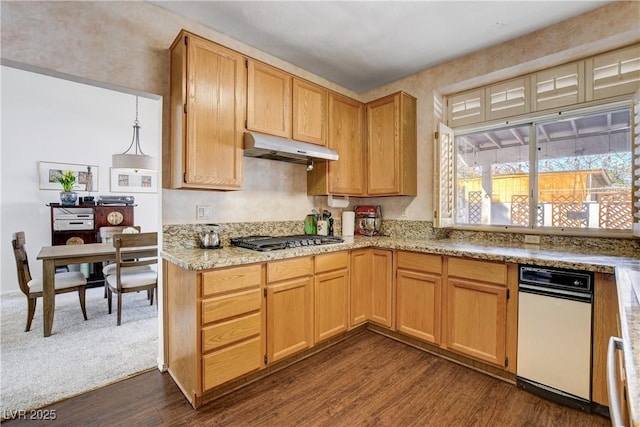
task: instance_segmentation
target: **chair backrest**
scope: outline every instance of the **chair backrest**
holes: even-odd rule
[[[157,246],[157,232],[149,232],[133,234],[125,233],[115,234],[113,237],[113,245],[116,250],[116,271],[118,286],[120,285],[120,270],[124,267],[132,267],[149,265],[158,263],[157,252],[154,256],[140,257],[136,255],[137,259],[131,259],[131,254],[122,253],[121,249],[125,248]],[[122,259],[124,255],[126,259]]]
[[[21,231],[15,233],[12,241],[12,245],[16,262],[17,271],[19,286],[21,290],[25,295],[29,296],[29,288],[28,283],[32,280],[29,267],[27,253],[25,247],[26,242],[25,233]]]

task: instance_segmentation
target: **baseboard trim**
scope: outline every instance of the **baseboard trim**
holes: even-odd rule
[[[482,373],[509,383],[515,385],[516,383],[516,375],[512,373],[495,366],[484,363],[425,342],[375,324],[368,321],[367,329],[371,331],[426,352]]]
[[[347,339],[365,331],[366,329],[366,323],[344,333],[328,339],[306,350],[288,357],[282,361],[276,362],[258,371],[248,374],[243,377],[217,387],[204,393],[200,396],[196,396],[195,401],[190,403],[197,409],[203,405],[210,403],[221,397],[226,395],[288,367]]]

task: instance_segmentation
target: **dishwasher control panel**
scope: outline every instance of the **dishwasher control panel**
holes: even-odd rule
[[[584,271],[580,271],[556,268],[551,268],[523,265],[519,268],[519,282],[522,284],[530,284],[549,288],[562,289],[580,292],[593,293],[593,273]]]

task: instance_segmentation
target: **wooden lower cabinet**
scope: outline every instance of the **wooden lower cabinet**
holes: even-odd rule
[[[392,328],[393,300],[392,296],[393,286],[392,252],[387,250],[375,249],[371,249],[371,270],[372,275],[371,280],[371,292],[372,302],[370,320],[383,326]]]
[[[446,348],[495,365],[506,366],[507,342],[507,264],[450,257],[448,259],[446,319],[447,325],[444,343]]]
[[[236,387],[234,380],[265,375],[256,372],[269,365],[305,351],[360,324],[371,322],[435,346],[455,357],[467,357],[515,373],[515,362],[507,367],[506,359],[516,360],[517,324],[517,265],[405,251],[394,251],[374,248],[366,248],[199,272],[183,269],[164,260],[166,355],[169,373],[195,408],[226,387]],[[597,275],[595,323],[604,323],[594,331],[596,349],[602,345],[615,324],[615,316],[605,315],[613,306],[610,282],[613,276]],[[594,359],[594,401],[603,402],[603,371],[599,371],[603,354],[598,349]]]
[[[205,391],[241,376],[247,373],[257,370],[261,367],[261,357],[262,352],[260,336],[251,339],[203,356],[203,388]]]
[[[263,265],[257,264],[198,272],[183,269],[164,260],[165,323],[168,371],[193,406],[197,407],[206,392],[229,381],[258,370],[263,366],[264,345],[263,336]]]
[[[607,354],[609,339],[612,336],[620,337],[617,291],[615,276],[610,274],[595,273],[594,280],[593,330],[592,379],[592,400],[597,403],[604,406],[609,406],[608,392],[607,387]]]
[[[440,343],[442,272],[442,256],[401,251],[397,253],[396,270],[396,330],[430,343],[436,344]]]
[[[369,286],[371,273],[370,268],[370,260],[369,249],[360,249],[351,251],[350,260],[351,266],[349,312],[349,324],[351,328],[366,322],[368,320],[370,311],[370,297]]]
[[[351,259],[352,279],[351,277],[350,327],[367,321],[371,321],[386,327],[392,327],[393,322],[392,295],[393,287],[392,252],[387,250],[375,249],[352,250]]]
[[[267,275],[268,279],[266,296],[267,340],[267,362],[272,363],[313,346],[314,342],[313,337],[313,261],[312,257],[303,257],[267,263]]]
[[[315,256],[314,298],[315,328],[315,344],[346,331],[349,325],[348,313],[349,293],[349,256],[348,251]]]

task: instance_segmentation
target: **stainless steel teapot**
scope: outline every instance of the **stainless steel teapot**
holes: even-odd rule
[[[219,229],[219,225],[215,224],[211,224],[207,226],[211,228],[210,229],[200,234],[201,246],[203,248],[216,248],[220,246]]]

